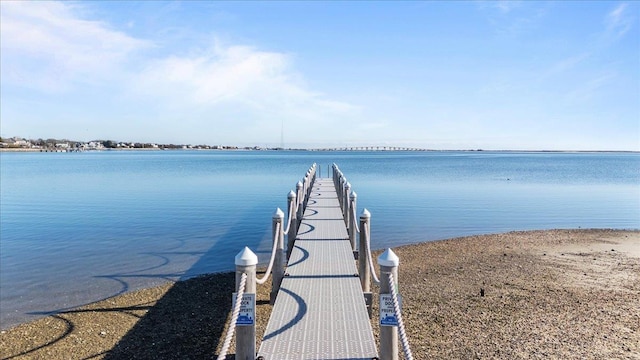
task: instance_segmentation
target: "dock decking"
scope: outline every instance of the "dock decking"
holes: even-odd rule
[[[336,359],[371,359],[378,356],[370,322],[347,231],[332,179],[318,178],[315,182],[289,259],[288,266],[272,311],[258,355],[265,360]]]

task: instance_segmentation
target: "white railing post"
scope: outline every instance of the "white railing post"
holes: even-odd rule
[[[314,181],[315,183],[317,172],[317,165],[315,162],[312,166],[312,177],[311,179],[312,185]]]
[[[302,200],[303,206],[303,212],[307,205],[309,193],[309,174],[308,170],[303,179],[303,194],[304,192],[303,198],[303,202]]]
[[[272,217],[272,233],[274,244],[276,250],[272,274],[273,275],[272,282],[272,289],[270,295],[270,304],[273,305],[277,296],[284,273],[284,266],[285,262],[284,257],[284,241],[283,224],[284,214],[280,208],[277,208]]]
[[[306,207],[306,199],[308,191],[308,170],[307,172],[303,178],[302,182],[303,184],[303,188],[304,196],[303,201],[305,204]]]
[[[289,231],[287,235],[287,259],[289,258],[294,245],[295,239],[297,235],[297,210],[296,205],[297,203],[296,198],[296,194],[293,190],[289,192],[288,197],[289,212],[288,216],[291,218],[289,226]]]
[[[344,207],[343,211],[344,211],[343,217],[345,222],[345,224],[348,228],[349,223],[350,211],[350,199],[351,185],[348,181],[345,185],[344,198]]]
[[[398,292],[398,273],[399,259],[391,249],[388,249],[378,257],[378,263],[380,267],[380,302],[379,306],[380,310],[380,360],[397,360],[399,355],[398,350],[398,344],[397,317],[394,315],[390,317],[390,313],[394,314],[392,297],[392,291]],[[389,285],[389,276],[390,272],[393,276],[395,289],[391,289]]]
[[[307,197],[310,197],[312,190],[315,174],[315,166],[312,166],[308,171],[308,180]]]
[[[297,234],[299,230],[300,222],[302,220],[304,213],[303,200],[304,202],[303,186],[302,182],[298,181],[296,185],[297,195],[297,215],[296,230],[296,234]]]
[[[236,359],[241,360],[254,360],[256,355],[255,309],[256,277],[256,266],[258,262],[257,256],[247,246],[235,256],[236,274],[236,290],[238,292],[241,279],[243,273],[247,275],[246,283],[244,293],[241,309],[243,310],[243,314],[250,314],[238,319],[236,327]],[[246,311],[252,309],[253,311]]]
[[[344,196],[345,186],[347,181],[345,176],[343,175],[341,175],[338,192],[338,196],[340,205],[342,211],[344,211]]]
[[[337,166],[334,162],[332,165],[332,176],[334,187],[334,188],[337,187]]]
[[[357,208],[357,195],[355,191],[353,191],[350,196],[350,200],[351,204],[350,207],[349,220],[350,218],[349,225],[349,238],[353,253],[355,258],[357,259],[356,242],[356,220],[353,214]]]
[[[368,258],[369,258],[365,252],[367,251],[367,245],[370,240],[368,237],[370,236],[370,225],[371,213],[366,209],[363,210],[360,216],[360,237],[358,255],[359,274],[362,290],[364,294],[366,304],[369,316],[371,319],[372,311],[371,274],[371,269]]]

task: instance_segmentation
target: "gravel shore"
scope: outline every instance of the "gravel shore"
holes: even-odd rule
[[[411,245],[393,249],[400,258],[399,287],[404,300],[403,315],[415,359],[530,359],[537,358],[574,359],[640,359],[640,232],[609,230],[549,230],[476,236]],[[0,359],[215,359],[230,316],[230,293],[234,286],[234,274],[225,273],[205,276],[130,293],[14,327],[0,333]],[[258,286],[257,303],[257,338],[262,337],[271,308],[268,303],[270,284]],[[377,336],[377,319],[375,314],[372,323]]]

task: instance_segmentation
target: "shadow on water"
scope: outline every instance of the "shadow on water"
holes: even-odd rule
[[[180,246],[167,252],[145,252],[145,254],[160,257],[161,264],[127,273],[100,275],[95,278],[109,279],[119,283],[120,289],[98,302],[111,299],[128,292],[131,287],[128,279],[139,278],[152,278],[171,281],[177,278],[184,281],[176,281],[158,301],[140,300],[122,307],[106,305],[97,307],[90,305],[85,308],[66,308],[37,314],[63,320],[67,330],[56,337],[16,354],[1,357],[8,359],[19,358],[23,356],[36,356],[52,347],[69,341],[83,324],[73,322],[74,316],[84,313],[98,313],[112,315],[117,327],[118,316],[133,316],[139,319],[131,329],[110,349],[103,349],[87,358],[101,357],[105,359],[148,359],[169,358],[192,359],[211,359],[220,343],[231,308],[231,294],[235,287],[235,273],[229,272],[219,273],[222,264],[227,270],[233,268],[233,258],[241,248],[239,244],[237,249],[227,245],[235,243],[256,247],[260,242],[265,229],[260,227],[259,222],[251,221],[237,221],[224,234],[211,239],[214,245],[205,252],[196,253],[190,252],[189,255],[201,255],[195,263],[187,270],[179,273],[171,270],[164,273],[156,271],[172,265],[171,256],[179,256],[186,253],[180,251]],[[244,214],[254,214],[262,210],[251,209]],[[238,240],[245,235],[251,237],[242,241]],[[233,359],[234,355],[228,355],[227,359]],[[241,215],[239,219],[250,219]],[[217,271],[209,275],[200,275]]]
[[[258,243],[263,230],[256,224],[249,221],[239,221],[230,227],[224,235],[216,239],[213,246],[201,255],[197,261],[181,275],[180,279],[167,292],[104,357],[104,359],[184,358],[193,359],[211,359],[221,340],[227,319],[231,310],[231,294],[235,287],[235,273],[229,272],[206,276],[198,276],[220,266],[221,261],[228,263],[227,268],[232,267],[235,254],[241,250],[240,244],[237,249],[228,247],[229,243],[243,243],[238,241],[239,234],[251,234],[257,238],[252,240],[247,239],[247,243]],[[248,214],[257,212],[253,209]],[[239,217],[244,220],[249,217]]]

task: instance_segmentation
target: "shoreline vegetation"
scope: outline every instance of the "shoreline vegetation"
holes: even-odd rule
[[[399,290],[403,297],[403,317],[415,359],[479,359],[492,358],[515,359],[546,358],[579,359],[640,359],[640,230],[579,230],[528,231],[472,236],[403,246],[393,249],[400,258]],[[77,359],[170,358],[213,359],[220,349],[230,316],[231,296],[235,279],[233,272],[207,275],[128,293],[0,331],[0,359]],[[262,338],[271,309],[268,303],[270,284],[257,286],[257,340]],[[372,325],[377,339],[377,308],[374,301]],[[373,286],[375,300],[377,287]]]
[[[213,150],[248,151],[262,151],[266,150],[277,151],[409,151],[442,152],[454,151],[459,152],[481,152],[485,151],[494,152],[549,153],[640,153],[640,151],[622,150],[532,150],[505,149],[499,150],[473,149],[435,149],[408,147],[384,146],[349,146],[329,148],[296,148],[249,146],[242,147],[236,146],[220,145],[162,144],[155,143],[123,142],[108,140],[97,140],[86,142],[81,141],[50,139],[24,139],[19,137],[5,138],[0,137],[0,152],[74,152],[97,151],[151,151],[174,150]]]

